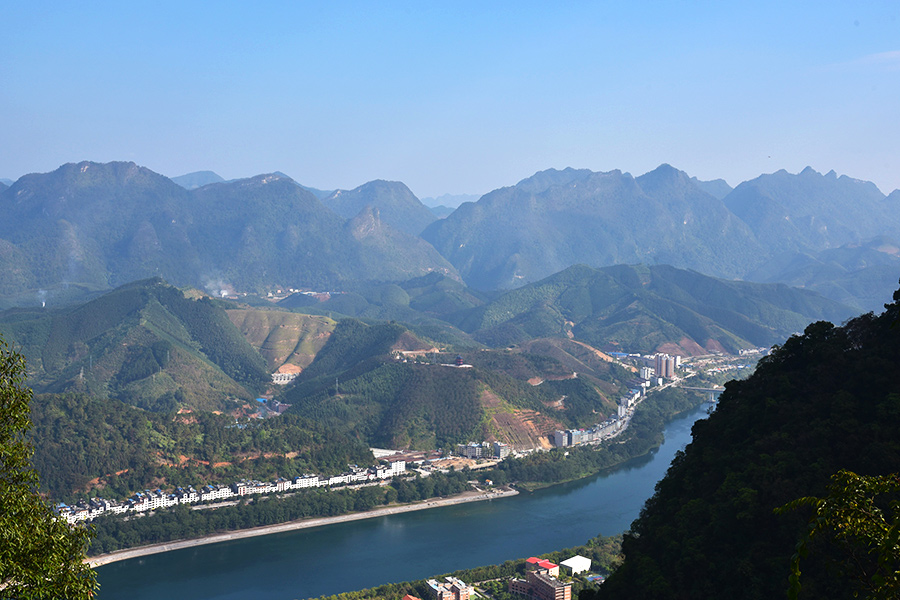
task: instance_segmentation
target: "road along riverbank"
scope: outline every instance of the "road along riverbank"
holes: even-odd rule
[[[511,489],[486,492],[471,491],[445,498],[435,498],[411,504],[390,506],[363,512],[327,517],[305,519],[279,524],[215,534],[200,538],[156,544],[123,550],[88,558],[85,562],[95,567],[133,558],[175,550],[284,532],[397,514],[465,503],[496,499],[517,495],[518,491]]]

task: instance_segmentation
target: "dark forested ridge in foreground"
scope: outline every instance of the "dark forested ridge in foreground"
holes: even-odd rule
[[[792,553],[805,530],[809,511],[776,515],[772,510],[802,496],[824,496],[830,476],[844,468],[866,476],[900,472],[900,381],[900,291],[881,316],[862,315],[840,328],[826,322],[813,323],[801,336],[792,337],[760,364],[755,374],[745,381],[730,382],[713,416],[694,425],[694,440],[675,460],[623,542],[625,562],[600,589],[599,598],[672,599],[722,598],[753,599],[785,597]],[[872,558],[858,548],[854,559],[841,548],[822,542],[812,545],[809,556],[802,561],[802,598],[847,598],[860,589],[853,581],[858,566],[870,567]]]

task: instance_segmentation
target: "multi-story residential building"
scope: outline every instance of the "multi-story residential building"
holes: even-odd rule
[[[467,444],[457,444],[457,453],[461,456],[472,459],[481,458],[484,454],[484,448],[482,444],[470,442]]]
[[[293,488],[302,488],[319,487],[319,479],[318,475],[303,475],[303,476],[294,478]]]
[[[472,595],[473,588],[457,578],[448,575],[443,583],[433,579],[429,579],[427,583],[431,591],[434,600],[469,600],[471,593]]]
[[[548,561],[532,557],[526,561],[526,579],[512,578],[508,586],[509,592],[527,595],[542,600],[571,600],[571,583],[564,583],[558,580],[559,566]]]
[[[497,441],[493,443],[494,457],[502,460],[511,454],[511,449],[508,444]]]

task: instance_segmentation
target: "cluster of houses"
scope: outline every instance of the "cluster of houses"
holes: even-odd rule
[[[551,436],[554,446],[559,447],[577,446],[581,444],[598,443],[616,436],[626,427],[628,415],[643,395],[643,389],[631,390],[618,401],[618,412],[616,416],[612,416],[588,429],[582,429],[558,430]]]
[[[533,557],[526,560],[526,579],[512,578],[508,584],[508,592],[519,594],[542,600],[571,600],[571,582],[563,582],[558,579],[561,565],[572,575],[589,571],[591,562],[588,558],[576,555],[558,565],[544,559]],[[469,600],[474,594],[474,588],[456,577],[446,576],[443,581],[432,579],[427,580],[431,600]],[[402,600],[421,600],[413,595],[405,595]]]
[[[103,514],[141,513],[182,504],[190,504],[228,499],[238,497],[320,487],[329,487],[389,479],[406,472],[406,462],[402,460],[395,460],[389,463],[367,468],[351,467],[351,471],[330,477],[315,475],[303,475],[290,479],[280,478],[274,481],[267,482],[243,480],[230,485],[205,485],[198,492],[192,485],[185,488],[178,487],[173,493],[166,493],[159,489],[140,492],[123,501],[94,498],[71,506],[61,503],[57,505],[57,514],[71,524],[81,521],[91,520]]]

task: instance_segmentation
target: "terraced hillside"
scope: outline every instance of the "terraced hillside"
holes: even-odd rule
[[[326,343],[335,327],[336,322],[327,316],[309,315],[277,310],[253,309],[227,309],[227,315],[248,341],[264,358],[270,371],[276,371],[287,364],[305,369]]]

